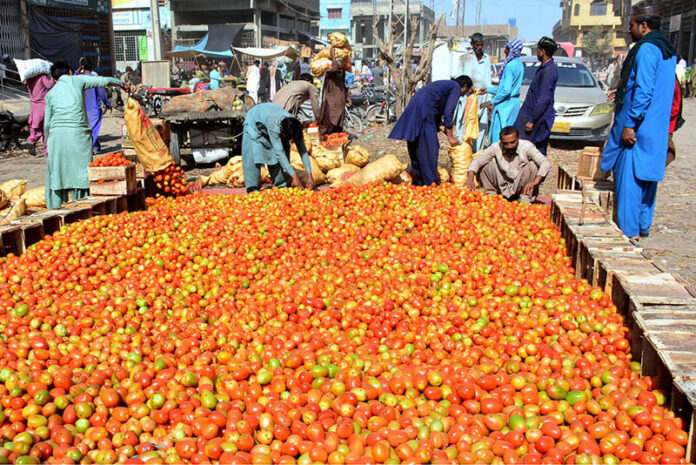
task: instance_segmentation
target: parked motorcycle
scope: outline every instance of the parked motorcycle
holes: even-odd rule
[[[0,151],[5,151],[9,148],[22,149],[22,146],[19,141],[20,139],[26,139],[29,135],[27,128],[28,117],[19,118],[15,117],[13,113],[4,109],[3,111],[0,111]],[[15,147],[10,147],[13,143]]]

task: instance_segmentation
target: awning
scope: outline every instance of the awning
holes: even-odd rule
[[[235,51],[241,54],[245,54],[257,58],[272,58],[285,56],[291,59],[295,59],[298,57],[298,53],[293,47],[289,47],[282,49],[263,48],[251,47],[241,48],[243,47],[232,47]]]
[[[167,56],[172,57],[194,57],[200,55],[208,56],[218,58],[233,58],[234,54],[231,49],[236,38],[244,27],[244,24],[213,24],[208,26],[208,34],[197,43],[191,47],[181,46],[175,46],[173,51],[168,53]]]

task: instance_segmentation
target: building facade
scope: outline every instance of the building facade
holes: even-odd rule
[[[170,0],[172,23],[172,40],[175,45],[192,46],[207,34],[208,24],[244,24],[244,28],[235,41],[235,46],[254,47],[262,47],[264,36],[284,40],[302,42],[318,32],[319,12],[319,0]]]
[[[696,0],[654,0],[650,1],[642,0],[613,0],[613,8],[615,13],[623,18],[623,29],[627,31],[633,6],[650,4],[659,6],[662,19],[661,29],[670,39],[677,49],[677,53],[687,60],[688,64],[693,64],[696,57]]]
[[[41,58],[52,61],[65,60],[72,66],[76,67],[80,57],[85,56],[91,58],[94,63],[95,71],[103,75],[110,75],[114,73],[113,54],[113,33],[110,0],[0,0],[0,51],[18,59]]]
[[[577,57],[582,57],[586,54],[583,49],[583,37],[590,31],[598,27],[610,40],[613,47],[613,56],[625,54],[627,45],[620,15],[615,14],[612,3],[606,0],[562,0],[563,14],[561,20],[554,25],[553,34],[554,39],[559,42],[569,42],[575,44],[575,53]]]
[[[154,42],[150,4],[150,0],[112,0],[112,10],[114,33],[114,51],[117,70],[123,71],[127,66],[135,67],[139,61],[155,60]],[[160,36],[162,36],[162,30],[166,31],[171,28],[171,14],[168,2],[160,1],[159,11],[160,29]],[[167,52],[166,47],[162,52]]]
[[[326,39],[331,32],[339,32],[344,33],[347,37],[351,38],[351,0],[320,0],[320,12],[319,35],[322,39]]]
[[[404,28],[404,16],[406,12],[406,4],[401,2],[395,2],[391,11],[391,1],[378,0],[374,5],[371,0],[353,0],[351,7],[351,41],[360,56],[367,58],[373,58],[377,56],[376,42],[373,35],[373,24],[377,23],[377,28],[380,38],[384,40],[389,36],[389,25],[390,13],[396,27],[392,33],[399,37],[403,36]],[[435,20],[435,12],[420,1],[411,1],[408,6],[409,21],[418,21],[418,28],[415,43],[414,56],[418,56],[420,48],[428,39],[428,33]]]

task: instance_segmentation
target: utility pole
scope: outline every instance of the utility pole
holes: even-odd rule
[[[151,17],[152,27],[153,40],[154,52],[154,60],[162,60],[161,36],[161,32],[159,13],[159,4],[158,0],[150,0]]]
[[[461,31],[460,35],[463,39],[464,35],[465,25],[465,21],[466,15],[465,17],[466,9],[466,0],[461,0],[462,4],[461,19]]]

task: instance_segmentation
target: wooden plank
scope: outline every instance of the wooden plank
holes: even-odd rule
[[[102,181],[124,180],[130,177],[135,177],[136,170],[135,165],[130,165],[126,166],[98,167],[88,167],[88,179],[90,182],[104,180]]]
[[[696,381],[688,378],[677,377],[674,381],[671,399],[670,408],[676,415],[684,420],[685,426],[688,433],[688,441],[686,449],[686,460],[690,463],[696,462],[696,412],[694,407],[696,404]]]
[[[620,278],[625,282],[632,295],[643,304],[659,304],[686,305],[696,302],[683,285],[678,282],[670,273],[661,273],[655,267],[656,273],[636,273],[632,271],[628,271],[620,270],[616,272]]]

